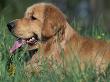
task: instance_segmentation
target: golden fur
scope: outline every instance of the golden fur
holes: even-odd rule
[[[78,55],[81,61],[81,63],[90,61],[96,65],[100,65],[103,64],[107,65],[109,63],[110,59],[110,44],[104,41],[98,40],[93,39],[84,37],[79,35],[68,23],[65,16],[58,8],[51,4],[45,3],[39,3],[34,5],[33,5],[27,9],[23,18],[19,19],[16,20],[16,27],[15,27],[13,32],[17,37],[24,38],[29,38],[33,36],[33,34],[37,34],[40,39],[39,43],[32,46],[29,46],[29,50],[38,49],[40,48],[41,50],[40,55],[43,51],[43,55],[47,57],[51,55],[53,58],[60,62],[61,58],[61,51],[63,50],[65,54],[64,55],[65,58],[69,59],[74,56],[71,55]],[[31,65],[37,61],[37,52],[31,59],[28,63],[31,63]],[[37,19],[33,20],[32,20],[32,16],[33,16]]]

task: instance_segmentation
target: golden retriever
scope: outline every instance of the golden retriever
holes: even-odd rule
[[[19,39],[18,39],[10,50],[11,53],[23,45],[28,44],[28,49],[32,56],[31,60],[30,60],[26,63],[31,63],[31,65],[35,65],[37,63],[37,59],[38,55],[37,51],[40,49],[39,54],[41,54],[45,57],[49,57],[50,56],[59,62],[61,62],[61,56],[62,50],[64,53],[64,58],[69,59],[67,60],[71,59],[72,55],[78,55],[78,56],[80,59],[81,63],[91,61],[89,62],[93,63],[98,66],[99,65],[107,65],[110,61],[110,44],[107,42],[101,40],[97,40],[81,36],[69,25],[64,14],[60,11],[60,9],[53,5],[49,3],[37,3],[28,8],[27,9],[25,13],[23,18],[14,20],[7,24],[8,27],[10,32]]]

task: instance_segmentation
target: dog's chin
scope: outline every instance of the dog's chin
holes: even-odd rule
[[[32,56],[36,54],[37,54],[39,48],[39,44],[35,43],[37,44],[29,45],[28,46],[28,51],[30,56]]]
[[[28,50],[34,50],[39,48],[39,44],[37,42],[36,44],[30,45],[28,45]]]
[[[28,46],[28,51],[31,56],[37,53],[38,49],[38,48],[35,47],[37,46]]]

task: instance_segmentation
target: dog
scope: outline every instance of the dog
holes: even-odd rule
[[[16,52],[14,51],[24,45],[28,45],[28,49],[32,56],[32,57],[27,63],[32,65],[36,65],[37,61],[38,53],[38,49],[39,51],[40,49],[39,54],[41,54],[45,57],[47,57],[51,56],[51,57],[59,62],[63,62],[61,60],[61,56],[62,50],[64,53],[64,57],[66,60],[70,60],[70,59],[75,56],[72,55],[77,55],[80,59],[81,64],[83,65],[84,62],[88,62],[88,61],[96,65],[97,66],[104,65],[104,67],[106,67],[110,61],[110,43],[107,42],[102,40],[98,40],[86,37],[84,37],[79,34],[71,27],[66,18],[66,17],[61,10],[52,4],[50,3],[38,3],[29,7],[26,11],[23,18],[14,20],[8,23],[7,26],[9,30],[14,36],[18,38],[14,45],[10,50],[11,53]]]

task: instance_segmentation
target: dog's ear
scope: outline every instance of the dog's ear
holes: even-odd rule
[[[66,19],[62,12],[57,8],[52,5],[47,5],[45,9],[45,14],[44,12],[45,17],[44,15],[44,21],[42,31],[42,36],[46,38],[48,38],[54,36],[58,31],[63,30],[65,29],[66,21]]]

